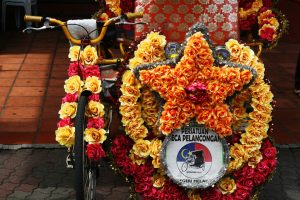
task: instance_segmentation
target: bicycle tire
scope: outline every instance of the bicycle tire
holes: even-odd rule
[[[97,198],[95,196],[96,194],[95,190],[96,186],[96,175],[97,171],[95,167],[89,166],[85,153],[85,149],[86,147],[84,139],[84,130],[86,126],[85,113],[85,108],[87,104],[88,100],[89,93],[84,93],[83,91],[78,102],[76,118],[75,135],[75,142],[74,149],[75,157],[74,155],[75,161],[75,183],[76,199],[82,200],[84,199],[89,200],[93,200]],[[87,179],[92,186],[93,193],[87,198],[87,192],[91,191],[86,191],[86,187]]]

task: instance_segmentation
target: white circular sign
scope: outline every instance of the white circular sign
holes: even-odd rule
[[[215,183],[225,174],[229,159],[229,153],[228,146],[225,139],[221,138],[214,132],[200,125],[194,123],[175,131],[166,138],[163,144],[161,155],[161,159],[168,176],[176,183],[187,188],[207,188]]]

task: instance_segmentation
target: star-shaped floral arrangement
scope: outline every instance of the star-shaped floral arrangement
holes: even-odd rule
[[[194,117],[199,124],[203,124],[208,128],[212,129],[222,137],[231,135],[232,131],[231,127],[233,120],[227,100],[229,97],[249,86],[256,76],[256,72],[251,67],[219,60],[216,52],[210,40],[207,29],[204,25],[199,23],[194,25],[187,34],[186,40],[183,44],[178,57],[157,63],[143,64],[134,69],[134,73],[141,83],[148,86],[151,90],[157,92],[165,101],[160,118],[159,130],[166,136],[176,129],[188,124]]]

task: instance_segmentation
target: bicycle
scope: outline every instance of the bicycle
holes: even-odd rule
[[[89,96],[91,96],[91,91],[86,90],[82,91],[78,100],[75,125],[75,143],[73,147],[69,149],[68,155],[66,161],[68,168],[75,168],[75,181],[76,199],[96,199],[96,181],[99,170],[99,162],[93,162],[88,159],[85,153],[87,144],[84,138],[84,132],[87,126],[87,118],[85,114]],[[127,19],[141,18],[143,13],[127,13],[127,14],[112,18],[103,23],[99,23],[101,30],[99,36],[93,39],[90,38],[90,33],[99,30],[97,29],[90,32],[86,31],[86,36],[80,40],[73,37],[67,27],[67,23],[53,18],[37,16],[31,16],[25,15],[24,20],[27,22],[42,22],[43,26],[39,28],[30,27],[23,30],[23,32],[34,30],[37,31],[61,27],[66,37],[72,44],[82,46],[80,47],[91,45],[102,45],[98,49],[98,54],[105,52],[104,53],[104,57],[108,57],[110,59],[98,59],[97,62],[100,70],[115,69],[124,60],[121,58],[112,58],[114,56],[109,49],[103,48],[108,46],[103,45],[109,26],[115,24],[117,25],[128,24],[134,25],[138,23],[127,22]],[[104,118],[106,119],[103,128],[109,133],[112,120],[112,111],[113,113],[112,102],[104,101],[106,110]],[[117,77],[112,78],[101,78],[102,81],[109,81],[113,86],[116,81]],[[127,41],[122,39],[120,43],[121,52],[124,56],[125,52],[123,43]],[[87,30],[80,25],[77,26]]]

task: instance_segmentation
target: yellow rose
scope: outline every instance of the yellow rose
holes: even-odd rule
[[[135,141],[142,139],[146,137],[148,133],[148,129],[144,126],[140,126],[139,128],[133,129],[131,133],[129,135],[130,138]]]
[[[158,139],[155,139],[151,141],[151,150],[150,155],[151,157],[155,157],[159,155],[160,153],[161,148],[162,144],[162,141]]]
[[[131,122],[132,121],[136,120],[141,117],[139,116],[130,114],[134,112],[131,112],[131,113],[127,115],[123,115],[122,118],[121,122],[122,122],[125,127],[129,125]]]
[[[234,158],[239,158],[244,160],[244,161],[248,159],[248,156],[246,151],[245,150],[243,145],[236,143],[232,146],[231,145],[230,152],[230,156]]]
[[[139,57],[135,57],[129,60],[129,67],[131,70],[135,68],[139,65],[143,63],[144,61]]]
[[[268,127],[267,129],[263,128],[260,128],[252,126],[249,124],[247,128],[244,130],[248,133],[254,137],[260,138],[260,137],[264,138],[268,137],[267,133]]]
[[[140,95],[140,93],[139,88],[138,88],[134,86],[122,85],[120,89],[123,95],[131,95],[137,97],[141,96]]]
[[[253,67],[256,71],[258,75],[258,78],[263,79],[265,70],[264,65],[263,63],[259,62],[258,62],[254,65],[253,66]]]
[[[82,82],[80,78],[77,74],[76,76],[72,76],[68,78],[65,82],[64,88],[66,93],[74,94],[76,93],[80,93],[82,90],[82,86],[84,85],[83,80]]]
[[[146,39],[148,41],[153,45],[159,47],[164,48],[166,44],[166,37],[164,35],[160,35],[159,32],[155,32],[151,31],[153,32],[148,33]]]
[[[233,193],[236,189],[236,185],[234,179],[231,179],[230,177],[227,177],[223,178],[219,181],[217,185],[222,194],[229,194]]]
[[[270,122],[272,119],[271,115],[269,114],[267,114],[262,112],[256,111],[254,111],[250,113],[249,116],[252,120],[253,119],[257,121],[265,122],[266,123]]]
[[[132,130],[136,129],[142,126],[144,122],[145,121],[141,118],[136,118],[138,119],[133,120],[127,124],[125,128],[126,132],[128,132]]]
[[[156,188],[162,188],[164,185],[165,181],[165,177],[162,175],[157,174],[153,176],[153,186]]]
[[[70,47],[68,57],[68,59],[69,57],[71,62],[76,61],[80,60],[79,59],[80,50],[80,46],[74,46]]]
[[[127,105],[121,105],[119,109],[120,114],[124,117],[128,117],[132,115],[136,115],[139,114],[139,117],[142,111],[141,105],[137,103],[138,104],[129,105],[131,106]]]
[[[138,140],[137,140],[135,144],[134,143],[132,150],[133,148],[134,153],[141,157],[145,158],[149,156],[151,151],[150,144],[151,146],[151,142],[147,140],[140,139]]]
[[[188,193],[187,193],[189,200],[201,200],[200,194],[198,194],[196,190],[193,190],[192,189],[188,190]]]
[[[137,155],[131,150],[129,156],[129,157],[133,162],[134,163],[138,165],[141,165],[145,163],[146,161],[146,159]]]
[[[87,106],[86,109],[86,115],[89,117],[97,118],[98,117],[102,117],[104,114],[104,105],[96,101],[89,101]]]
[[[249,46],[245,46],[245,48],[244,46],[239,57],[240,63],[245,65],[249,65],[249,64],[254,57],[254,55],[255,55],[253,51]]]
[[[95,94],[100,93],[102,89],[101,84],[101,80],[99,80],[99,78],[95,76],[91,76],[93,77],[87,77],[86,81],[85,82],[85,88]]]
[[[225,43],[225,44],[228,51],[230,52],[231,58],[234,61],[238,61],[242,50],[242,45],[239,44],[237,40],[231,39],[229,40]]]
[[[119,99],[119,100],[122,106],[123,105],[132,105],[136,104],[138,98],[137,96],[127,95],[122,95]]]
[[[80,55],[81,59],[81,64],[84,65],[88,66],[96,64],[97,62],[98,57],[96,48],[89,45],[85,47],[83,51]]]
[[[59,127],[55,132],[56,138],[55,138],[57,142],[61,145],[63,145],[67,147],[70,147],[74,144],[75,140],[75,127],[65,126],[63,127]]]
[[[262,159],[263,158],[261,153],[258,149],[258,151],[256,151],[254,155],[248,159],[248,165],[253,168],[257,167],[256,166]]]
[[[271,105],[270,104],[266,104],[261,102],[257,100],[252,100],[251,105],[254,109],[258,111],[266,114],[270,114],[271,113],[273,109]]]
[[[59,112],[60,118],[63,119],[68,117],[73,118],[76,116],[77,107],[77,103],[75,102],[66,102],[61,105],[61,108]]]
[[[138,80],[136,79],[134,75],[131,71],[132,70],[129,70],[125,71],[125,72],[122,77],[122,83],[126,85],[136,85],[138,84]]]
[[[152,163],[153,167],[157,169],[160,168],[161,168],[160,156],[157,156],[153,157]]]
[[[240,140],[241,144],[245,145],[249,145],[260,146],[262,142],[263,137],[262,136],[258,137],[254,137],[254,136],[248,133],[245,133],[241,135],[241,139]]]
[[[106,131],[103,129],[87,128],[86,128],[84,132],[84,139],[86,142],[95,143],[102,143],[106,140],[107,136],[106,135]]]
[[[242,159],[238,158],[235,159],[229,162],[228,169],[227,167],[227,172],[229,172],[229,173],[240,168],[242,165],[244,161]]]

